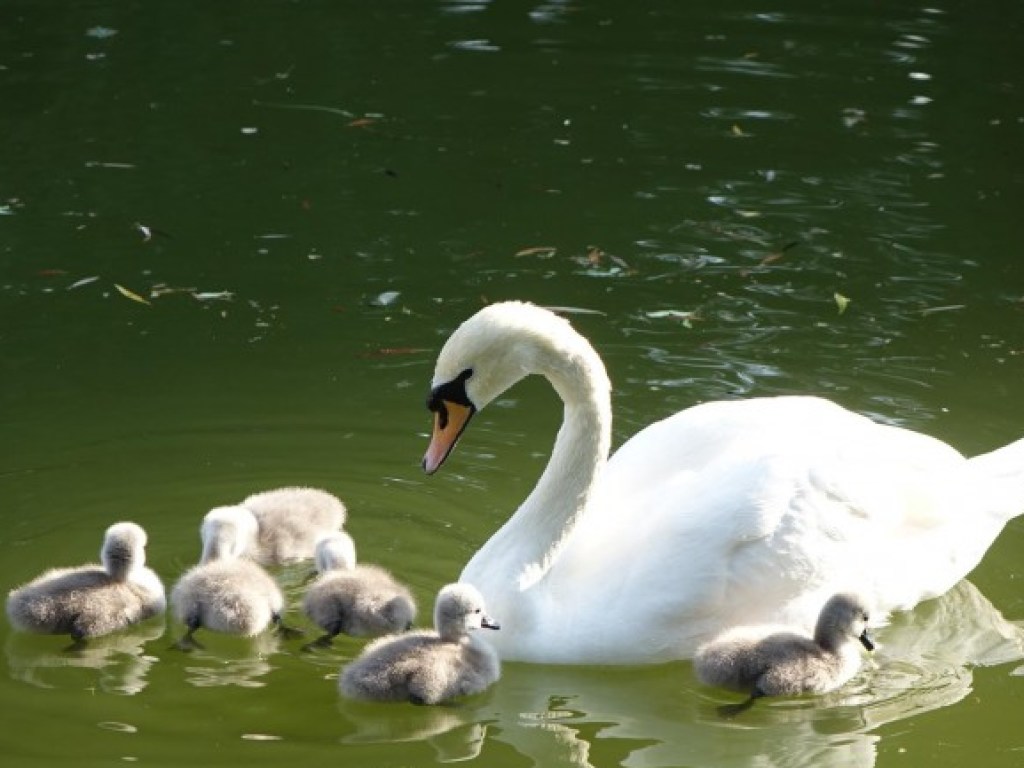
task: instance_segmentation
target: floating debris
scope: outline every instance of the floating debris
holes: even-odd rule
[[[539,258],[551,258],[557,254],[557,247],[547,246],[536,246],[522,249],[513,254],[517,257],[536,256]]]
[[[838,314],[841,315],[845,312],[851,302],[851,299],[835,291],[834,295],[834,299],[838,309]]]
[[[85,32],[86,36],[98,39],[107,39],[118,34],[118,30],[98,25],[90,28]]]
[[[373,306],[385,307],[392,305],[399,297],[401,295],[399,291],[386,291],[381,293],[370,301]]]
[[[114,286],[121,295],[130,300],[149,306],[151,306],[151,302],[138,294],[124,287],[119,284],[115,283]]]
[[[561,306],[545,305],[545,308],[553,312],[560,314],[598,315],[605,317],[606,313],[602,311],[592,309],[568,306]]]
[[[693,321],[698,321],[702,319],[697,311],[670,310],[659,310],[644,312],[645,316],[650,319],[673,319],[679,321],[685,328],[692,328]]]
[[[67,286],[66,290],[73,290],[95,282],[99,280],[99,276],[91,276],[82,278]]]
[[[210,291],[202,292],[192,291],[191,295],[198,301],[230,301],[234,299],[234,292],[225,290],[221,291]]]
[[[135,169],[136,165],[132,163],[100,161],[86,161],[84,165],[88,168],[126,169]]]
[[[966,308],[966,305],[962,304],[957,304],[953,305],[949,305],[924,308],[920,310],[920,314],[924,315],[928,315],[942,312],[955,311]]]
[[[764,267],[782,258],[786,252],[800,244],[800,241],[792,241],[782,246],[778,251],[767,254],[760,262],[760,266]]]
[[[275,102],[266,102],[257,100],[253,100],[253,105],[270,108],[293,110],[322,112],[339,115],[351,119],[355,117],[352,113],[343,109],[321,105],[311,104],[295,104]]]

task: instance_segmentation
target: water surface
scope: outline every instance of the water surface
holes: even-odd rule
[[[286,482],[324,486],[345,498],[362,559],[395,569],[425,604],[515,507],[541,472],[561,411],[543,382],[524,382],[480,417],[441,474],[426,479],[418,468],[429,424],[423,401],[436,352],[454,326],[486,302],[514,297],[562,307],[601,352],[613,381],[617,443],[650,421],[702,400],[802,392],[824,394],[859,412],[939,436],[969,455],[1020,438],[1024,355],[1024,273],[1019,260],[1023,132],[1021,11],[1011,4],[946,1],[931,4],[799,3],[793,5],[449,2],[197,4],[8,2],[0,17],[0,499],[0,583],[12,587],[49,566],[93,559],[108,523],[133,518],[151,533],[150,562],[169,584],[198,556],[198,522],[207,509]],[[1023,748],[1018,722],[1023,524],[1008,527],[968,582],[879,632],[884,651],[849,687],[829,697],[760,703],[742,722],[721,721],[714,708],[728,696],[697,686],[687,662],[640,669],[508,666],[498,687],[458,706],[434,709],[357,705],[338,699],[333,677],[362,646],[354,640],[310,656],[285,640],[214,638],[189,657],[169,649],[178,626],[155,622],[65,655],[63,638],[24,637],[0,625],[4,764],[275,764],[327,760],[386,766],[465,760],[504,766],[1019,765]],[[280,573],[294,603],[301,593],[301,569]]]

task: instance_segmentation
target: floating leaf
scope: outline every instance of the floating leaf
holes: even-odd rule
[[[928,315],[941,312],[955,311],[963,309],[967,306],[963,304],[958,304],[954,305],[950,305],[931,307],[927,307],[920,310],[921,315]]]
[[[733,124],[731,128],[731,132],[734,137],[744,137],[747,135],[737,124]]]
[[[602,311],[593,309],[570,306],[565,306],[545,305],[545,308],[553,312],[561,314],[592,315],[599,315],[604,316],[606,313]]]
[[[151,302],[134,292],[120,285],[115,283],[114,286],[122,296],[133,301],[149,306]]]
[[[347,127],[368,127],[375,124],[377,122],[375,119],[367,117],[363,117],[354,119],[347,123]]]
[[[689,311],[673,310],[660,310],[644,312],[645,316],[651,319],[672,319],[680,321],[686,328],[692,328],[692,322],[701,320],[698,311]]]
[[[846,310],[850,303],[851,299],[835,291],[834,295],[834,299],[838,309],[838,314],[842,315]]]
[[[541,258],[552,258],[557,252],[557,248],[548,246],[540,246],[536,247],[531,247],[523,249],[515,253],[515,257],[533,256],[537,256]]]
[[[67,290],[71,290],[79,288],[94,282],[100,279],[99,276],[90,276],[81,279],[67,286]]]
[[[221,300],[228,301],[233,300],[234,296],[233,292],[225,290],[221,291],[210,291],[202,292],[192,291],[191,294],[196,300],[203,301]]]

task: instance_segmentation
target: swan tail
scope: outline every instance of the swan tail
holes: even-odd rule
[[[985,507],[990,513],[1002,518],[1004,522],[1024,513],[1024,437],[1008,445],[990,452],[969,459],[968,466],[986,502]]]

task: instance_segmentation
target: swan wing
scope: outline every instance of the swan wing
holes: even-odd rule
[[[773,398],[708,404],[684,411],[641,431],[613,456],[594,490],[592,501],[547,579],[556,603],[572,605],[580,617],[614,614],[629,631],[665,632],[664,638],[650,642],[672,656],[728,626],[741,623],[785,621],[810,629],[824,600],[837,590],[855,588],[884,610],[909,606],[952,587],[978,560],[965,544],[964,457],[945,444],[922,434],[877,423],[818,398]],[[979,559],[990,538],[975,553]]]

